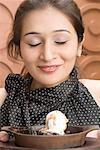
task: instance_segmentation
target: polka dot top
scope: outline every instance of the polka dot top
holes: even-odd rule
[[[70,76],[70,79],[67,80],[54,87],[48,88],[44,88],[33,90],[28,90],[32,82],[33,79],[30,75],[26,78],[18,74],[9,74],[6,80],[6,85],[5,87],[8,93],[8,95],[6,98],[4,103],[1,108],[1,126],[12,126],[16,127],[19,126],[40,125],[45,124],[45,119],[47,114],[52,111],[55,110],[59,110],[64,113],[69,120],[69,124],[73,126],[80,125],[100,125],[100,109],[91,95],[87,89],[83,84],[78,81],[77,77],[77,73],[75,69],[74,68]]]

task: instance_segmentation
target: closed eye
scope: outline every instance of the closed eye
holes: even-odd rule
[[[55,41],[55,43],[59,44],[63,44],[67,43],[67,41],[61,42],[59,42]]]
[[[31,47],[35,47],[41,44],[42,43],[39,43],[35,44],[27,44]]]

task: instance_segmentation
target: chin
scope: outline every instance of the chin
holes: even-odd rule
[[[55,80],[57,81],[53,80],[49,81],[51,80],[47,81],[45,81],[41,83],[45,86],[43,87],[53,87],[61,83],[62,82],[64,81],[59,81]]]

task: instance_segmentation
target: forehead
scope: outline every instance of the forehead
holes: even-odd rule
[[[58,10],[54,8],[50,7],[48,7],[44,9],[33,10],[35,11],[30,11],[25,17],[23,21],[22,30],[22,34],[33,31],[43,33],[49,33],[55,30],[66,29],[70,31],[71,32],[75,32],[75,30],[69,19],[69,17]]]

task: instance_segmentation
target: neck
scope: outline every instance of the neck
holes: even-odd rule
[[[44,88],[49,88],[54,87],[65,81],[69,79],[69,77],[68,77],[62,81],[56,83],[52,85],[48,85],[42,84],[33,79],[31,86],[31,89],[35,89]]]

